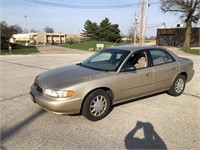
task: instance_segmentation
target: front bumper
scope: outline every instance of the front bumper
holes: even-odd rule
[[[81,98],[72,98],[74,97],[66,98],[56,98],[50,97],[42,93],[38,92],[38,91],[35,85],[32,85],[31,88],[30,94],[33,102],[37,103],[39,105],[46,110],[51,112],[55,114],[75,114],[80,113],[81,108],[82,100]]]

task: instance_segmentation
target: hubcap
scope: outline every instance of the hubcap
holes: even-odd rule
[[[181,93],[184,88],[184,80],[182,79],[178,79],[175,84],[175,89],[176,93]]]
[[[93,116],[98,116],[102,115],[105,111],[107,106],[107,101],[105,97],[101,95],[100,95],[98,96],[97,96],[91,101],[90,106],[90,111]]]

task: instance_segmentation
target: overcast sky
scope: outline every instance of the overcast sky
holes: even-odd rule
[[[1,0],[1,21],[6,21],[8,25],[12,25],[17,24],[23,28],[26,28],[25,19],[25,14],[27,17],[27,26],[29,30],[33,28],[42,32],[44,27],[48,26],[53,28],[55,32],[72,33],[79,33],[82,31],[85,21],[88,19],[94,22],[100,23],[107,16],[111,22],[119,25],[120,29],[123,34],[127,34],[129,29],[133,26],[133,22],[134,14],[136,11],[140,14],[141,7],[140,0]],[[147,27],[147,36],[156,36],[156,27],[164,23],[165,23],[167,27],[174,27],[181,22],[178,15],[174,15],[170,13],[164,14],[160,9],[160,5],[159,0],[150,0],[151,4],[149,8],[149,11]],[[100,6],[115,6],[117,5],[131,5],[128,7],[123,7],[104,9]],[[93,9],[79,9],[83,6],[98,6],[97,8]],[[75,5],[75,8],[69,8],[69,5]],[[92,8],[88,7],[86,8]]]

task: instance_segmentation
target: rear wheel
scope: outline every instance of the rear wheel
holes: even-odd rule
[[[180,75],[177,76],[172,85],[168,91],[169,94],[173,96],[178,96],[182,94],[185,88],[186,77],[185,76],[180,74]]]
[[[92,92],[87,96],[83,104],[82,109],[82,115],[89,120],[93,121],[97,121],[105,117],[109,112],[111,104],[110,96],[109,95],[105,90],[100,89]]]

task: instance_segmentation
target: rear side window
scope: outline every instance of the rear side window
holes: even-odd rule
[[[158,65],[168,63],[174,61],[174,60],[170,54],[165,51],[161,50],[150,50],[151,57],[152,59],[153,65]]]

